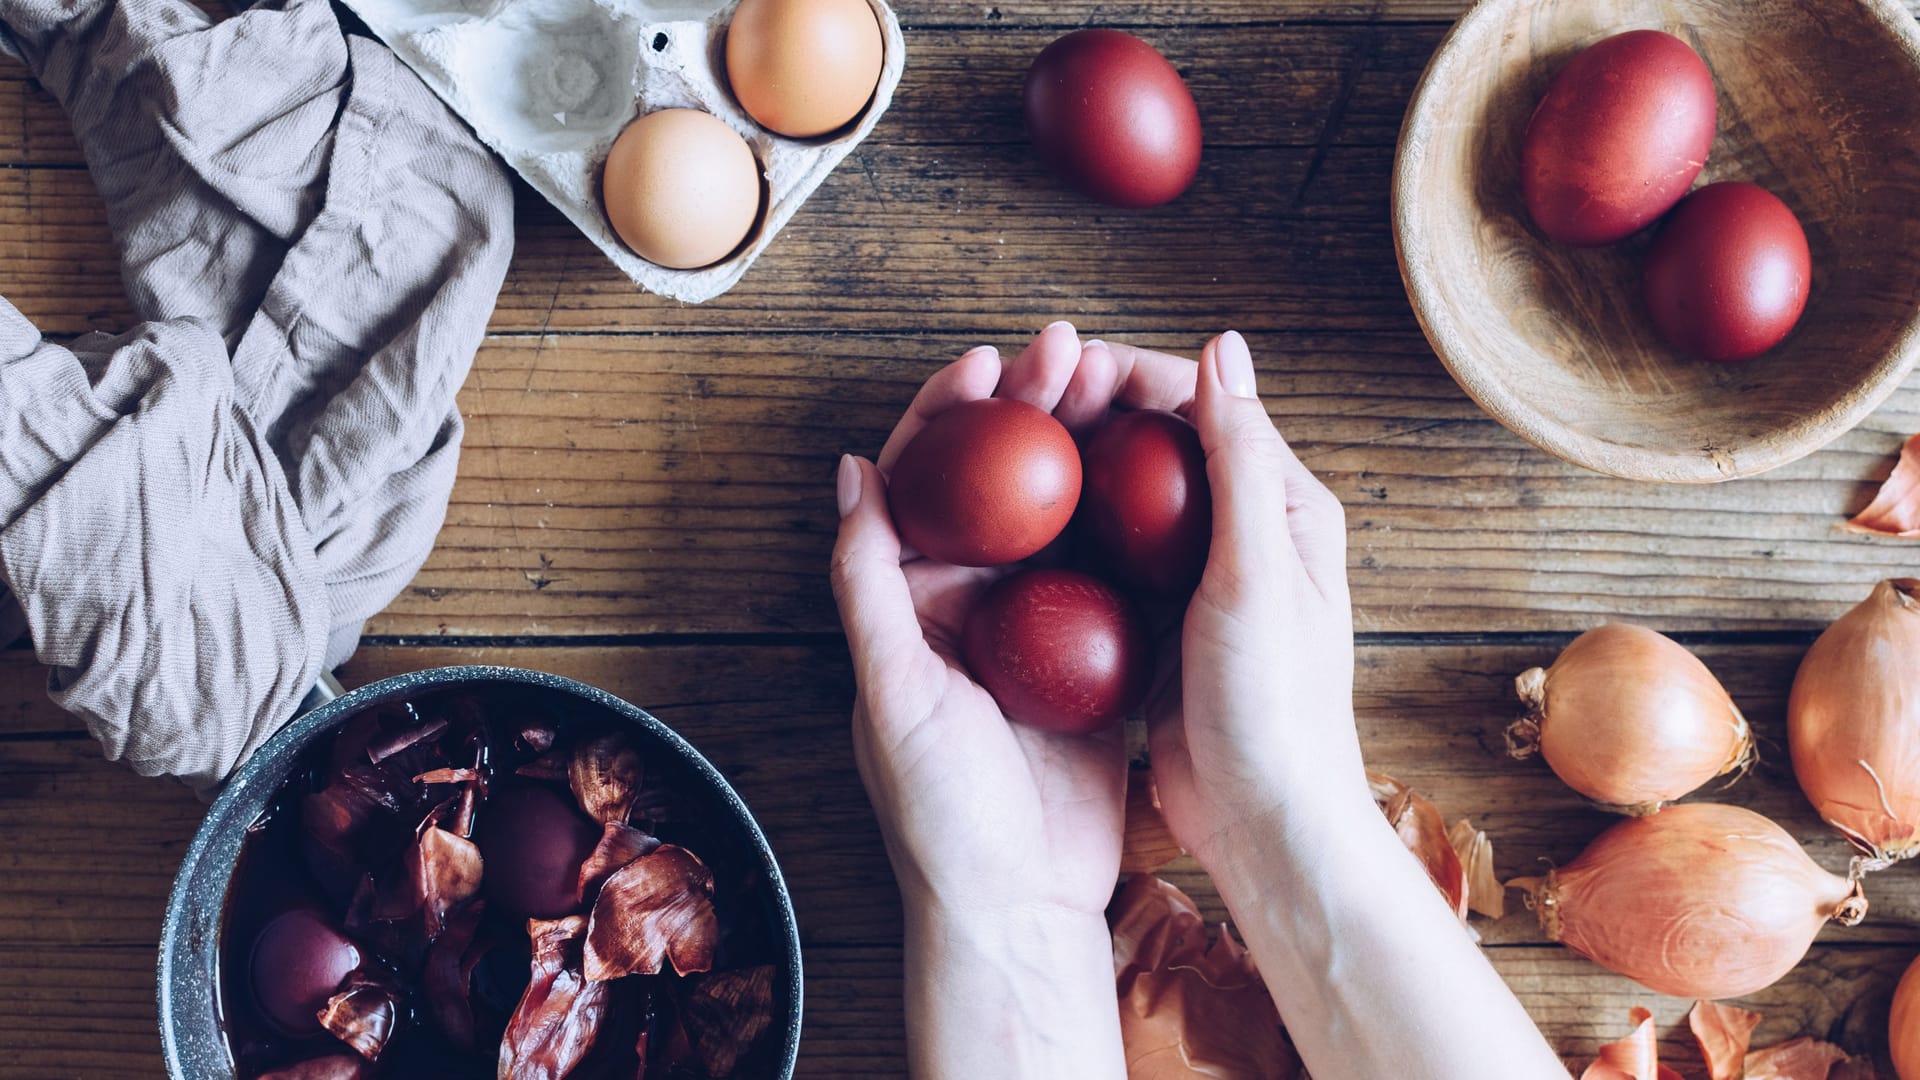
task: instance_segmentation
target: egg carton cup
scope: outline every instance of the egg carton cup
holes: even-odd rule
[[[763,129],[738,105],[725,84],[724,39],[737,0],[719,7],[689,0],[344,0],[351,9],[512,167],[560,210],[643,290],[697,304],[732,288],[827,175],[870,133],[888,107],[904,68],[905,48],[898,20],[883,0],[867,0],[882,28],[884,61],[875,94],[863,113],[847,128],[819,139],[791,139]],[[628,123],[644,113],[678,107],[701,109],[723,120],[749,143],[763,173],[763,204],[754,228],[740,248],[717,264],[693,270],[668,269],[641,258],[623,244],[605,214],[600,195],[600,172],[612,143]]]

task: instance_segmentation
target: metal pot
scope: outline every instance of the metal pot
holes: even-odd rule
[[[791,1079],[798,1053],[803,997],[800,943],[792,903],[771,849],[748,808],[718,770],[683,738],[647,712],[609,693],[567,678],[530,670],[490,666],[464,666],[425,670],[385,679],[321,704],[294,720],[240,767],[213,804],[190,845],[169,897],[158,958],[158,1016],[169,1080],[233,1080],[236,1072],[221,1024],[219,950],[224,904],[247,828],[265,810],[310,742],[366,708],[440,691],[494,687],[573,699],[567,703],[577,710],[617,717],[634,728],[642,754],[671,755],[736,825],[745,849],[757,853],[781,950],[775,987],[775,1029],[765,1037],[780,1040],[774,1058],[780,1080]]]

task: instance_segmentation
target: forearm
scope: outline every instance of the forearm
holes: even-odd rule
[[[991,1077],[1013,1080],[1119,1080],[1124,1077],[1110,935],[1098,915],[1024,910],[989,916],[940,910],[939,904],[909,903],[907,907],[906,1002],[909,1059],[914,1080]]]
[[[1314,1080],[1375,1080],[1539,1080],[1569,1075],[1519,1004],[1371,803],[1362,794],[1340,813],[1327,809],[1318,821],[1251,820],[1212,854],[1210,869]]]

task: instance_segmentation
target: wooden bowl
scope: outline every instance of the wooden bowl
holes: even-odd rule
[[[1806,455],[1852,427],[1897,387],[1920,353],[1920,26],[1893,0],[1482,0],[1453,27],[1419,83],[1401,133],[1393,184],[1393,219],[1400,266],[1413,307],[1435,351],[1467,393],[1512,431],[1566,460],[1612,475],[1669,482],[1712,482],[1758,473]],[[1553,76],[1580,47],[1638,27],[1667,30],[1692,44],[1713,71],[1718,93],[1718,129],[1700,184],[1735,178],[1760,184],[1784,200],[1803,222],[1812,253],[1813,279],[1805,315],[1785,342],[1750,362],[1723,364],[1683,358],[1659,340],[1644,306],[1640,269],[1649,234],[1603,249],[1577,249],[1550,242],[1531,225],[1520,194],[1520,146],[1533,109]]]

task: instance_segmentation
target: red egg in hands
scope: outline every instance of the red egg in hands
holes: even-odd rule
[[[1083,488],[1080,529],[1102,562],[1125,583],[1166,597],[1191,591],[1202,576],[1210,544],[1212,509],[1204,453],[1195,427],[1176,414],[1158,410],[1118,413],[1095,432],[1083,451]]]
[[[1643,271],[1646,302],[1658,331],[1676,350],[1716,362],[1746,360],[1767,351],[1787,336],[1803,313],[1809,294],[1811,270],[1808,242],[1798,219],[1780,199],[1761,188],[1741,181],[1707,185],[1686,198],[1663,224],[1646,257]]]
[[[476,837],[485,869],[481,884],[488,902],[519,918],[553,919],[576,913],[580,906],[579,877],[581,866],[598,844],[603,830],[582,814],[571,796],[535,784],[493,792],[482,807]]]
[[[1714,81],[1702,58],[1681,39],[1659,31],[1638,29],[1602,40],[1575,55],[1554,79],[1532,115],[1522,144],[1522,194],[1532,222],[1551,240],[1576,246],[1599,246],[1619,241],[1650,225],[1683,197],[1704,165],[1712,145],[1717,115]]]
[[[1147,628],[1138,612],[1117,589],[1089,575],[1062,569],[1030,569],[1005,577],[987,590],[969,615],[963,631],[963,655],[969,670],[1011,720],[1063,734],[1088,734],[1122,720],[1144,698],[1152,673],[1152,644]]]
[[[986,398],[955,405],[932,418],[904,449],[890,472],[887,497],[902,541],[934,560],[965,566],[995,566],[1029,558],[1055,539],[1069,523],[1080,495],[1082,476],[1078,450],[1070,434],[1052,415],[1028,403],[1008,398]]]
[[[322,1029],[317,1016],[343,982],[362,962],[361,951],[319,912],[307,907],[294,907],[266,922],[255,939],[250,962],[250,977],[255,1000],[263,1017],[284,1035],[297,1038],[318,1034]]]
[[[1164,204],[1184,192],[1197,174],[1202,149],[1199,112],[1183,79],[1161,54],[1141,39],[1113,29],[1089,29],[1067,34],[1044,49],[1028,70],[1023,93],[1026,130],[1042,162],[1064,182],[1099,202],[1125,208],[1144,208]]]

